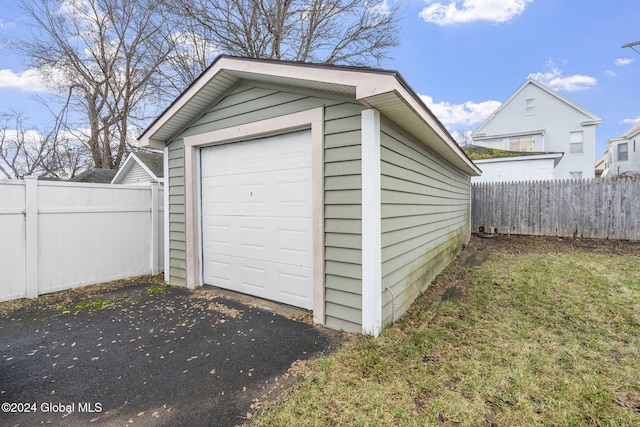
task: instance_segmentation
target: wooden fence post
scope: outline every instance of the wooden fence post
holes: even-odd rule
[[[39,268],[38,255],[38,181],[36,176],[25,176],[25,209],[24,213],[25,217],[25,245],[26,249],[25,253],[26,257],[25,262],[26,294],[27,298],[36,298],[39,294],[39,289],[38,272]]]

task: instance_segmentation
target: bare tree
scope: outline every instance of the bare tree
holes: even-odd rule
[[[26,129],[24,113],[0,113],[0,173],[7,179],[17,179],[27,175],[43,175],[51,177],[59,177],[77,172],[84,166],[79,152],[73,154],[73,144],[69,143],[64,146],[59,144],[60,140],[57,135],[57,129],[53,129],[47,132],[42,132],[32,129]]]
[[[473,130],[469,128],[469,129],[465,131],[460,129],[456,131],[453,135],[454,138],[459,145],[463,146],[470,145],[472,142],[472,136]]]
[[[67,110],[63,117],[82,117],[76,124],[65,120],[68,132],[75,132],[74,136],[85,144],[96,168],[118,168],[141,126],[158,111],[156,105],[162,104],[163,91],[158,70],[175,46],[172,40],[166,37],[165,18],[154,0],[21,0],[22,9],[34,22],[34,35],[15,44],[16,48],[29,56],[32,67],[38,69],[49,85],[57,88]]]
[[[338,64],[363,65],[378,64],[387,54],[389,49],[399,44],[398,7],[389,7],[386,1],[375,2],[368,0],[176,0],[166,3],[181,16],[181,23],[186,31],[204,31],[203,37],[220,52],[249,57]]]

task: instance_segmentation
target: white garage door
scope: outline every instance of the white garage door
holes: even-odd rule
[[[310,130],[260,139],[203,148],[201,152],[201,163],[203,274],[204,283],[273,300],[308,309],[312,309],[312,235],[311,138]]]

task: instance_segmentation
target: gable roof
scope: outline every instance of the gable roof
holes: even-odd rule
[[[162,153],[156,153],[140,151],[136,152],[131,152],[126,159],[111,181],[112,184],[120,183],[132,167],[136,164],[143,168],[150,177],[150,179],[158,181],[162,180],[164,165]]]
[[[584,115],[586,120],[581,124],[586,125],[595,125],[601,123],[602,119],[573,101],[542,83],[532,78],[528,78],[514,93],[497,108],[495,112],[490,115],[471,135],[477,135],[487,124],[491,122],[496,115],[507,107],[511,102],[515,98],[528,86],[532,85],[554,97]]]
[[[365,106],[376,109],[453,165],[470,175],[479,175],[480,171],[464,153],[442,124],[396,71],[357,67],[233,57],[221,54],[138,138],[140,147],[162,148],[205,111],[214,101],[222,96],[241,80],[320,91],[354,98]]]

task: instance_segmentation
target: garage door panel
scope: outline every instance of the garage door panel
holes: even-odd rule
[[[227,255],[286,264],[311,266],[312,236],[310,219],[302,218],[283,218],[271,217],[267,218],[228,216],[221,217],[214,216],[203,219],[204,236],[203,241],[203,253]]]
[[[296,229],[292,227],[292,223],[277,229],[277,250],[279,258],[285,257],[293,261],[298,256],[305,257],[299,260],[302,261],[306,261],[308,253],[312,250],[311,234],[305,222],[305,224]]]
[[[241,266],[241,290],[246,293],[266,295],[267,290],[265,285],[268,283],[268,275],[266,263],[249,262],[245,260],[240,260]]]
[[[211,212],[220,211],[232,205],[231,198],[232,192],[229,183],[219,181],[217,182],[205,181],[207,183],[203,182],[202,195],[201,203],[203,212]]]
[[[208,216],[203,218],[203,245],[206,249],[205,252],[229,253],[232,249],[233,240],[232,235],[234,234],[233,225],[228,222],[221,220],[221,218]]]
[[[252,258],[259,258],[256,255],[260,255],[263,259],[268,249],[267,234],[269,230],[264,226],[254,226],[240,225],[239,227],[240,251],[243,256],[248,256],[248,251],[257,252],[254,256],[249,256]]]
[[[311,172],[307,169],[297,169],[292,171],[283,172],[273,171],[232,176],[228,175],[208,178],[203,186],[202,206],[205,213],[210,214],[241,215],[255,215],[258,211],[261,216],[310,216],[312,202],[311,197],[311,183],[308,176]]]
[[[300,132],[280,136],[215,146],[215,153],[208,149],[201,151],[202,163],[208,166],[207,170],[203,168],[201,172],[202,177],[240,174],[269,171],[287,170],[300,167],[304,168],[311,167],[311,146],[309,141],[303,141],[304,138],[309,139],[309,132]],[[269,149],[263,148],[269,144]],[[279,141],[273,144],[274,139]]]
[[[209,257],[207,274],[204,278],[207,284],[268,299],[274,300],[304,308],[311,309],[311,268],[243,258],[221,255],[214,255]]]
[[[312,200],[310,137],[309,131],[258,140],[205,148],[201,152],[203,251],[203,277],[205,283],[286,303],[305,308],[312,308]]]
[[[207,283],[211,283],[213,285],[225,288],[232,286],[233,280],[233,271],[236,266],[233,265],[232,258],[223,259],[214,257],[210,257],[206,259]]]
[[[310,291],[312,290],[310,281],[311,275],[309,269],[301,269],[304,274],[294,271],[284,271],[287,269],[278,270],[278,280],[281,285],[281,293],[292,301],[298,301],[300,303],[312,300],[311,299]],[[304,308],[311,308],[310,306]]]

